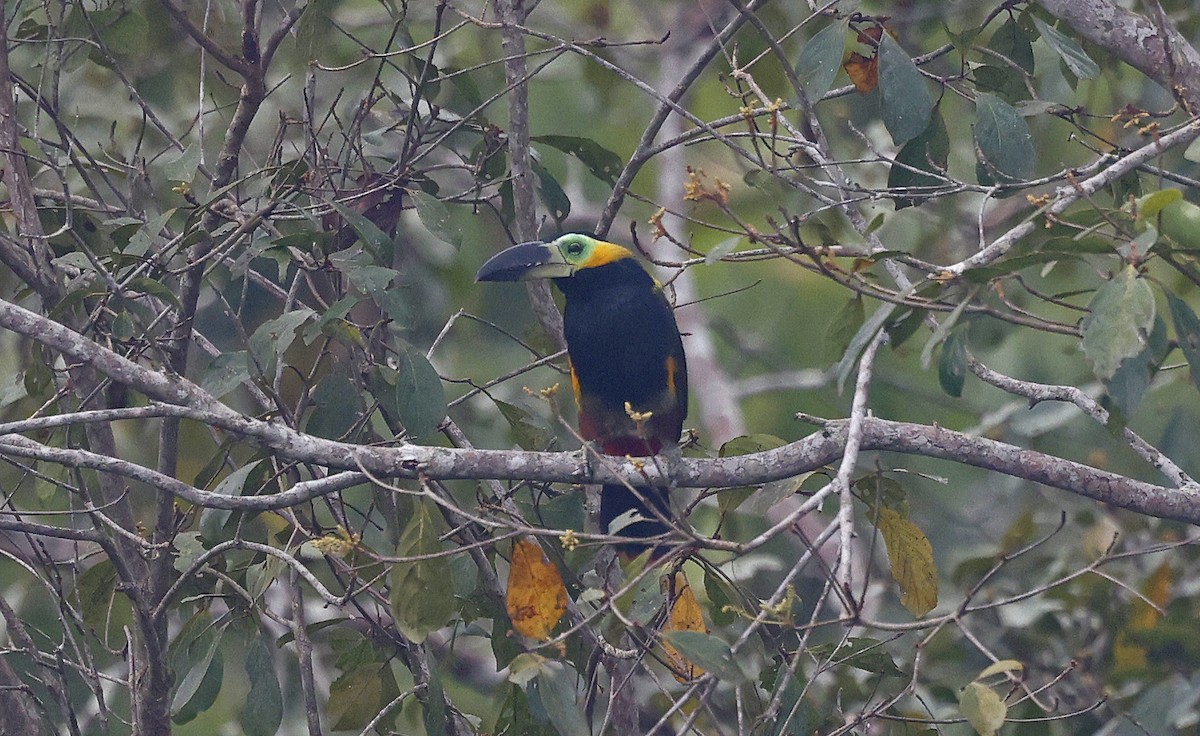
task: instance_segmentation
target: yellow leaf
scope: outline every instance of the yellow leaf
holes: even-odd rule
[[[892,576],[899,585],[901,602],[910,612],[919,617],[936,607],[938,596],[938,578],[931,545],[924,533],[917,526],[894,510],[882,507],[879,511],[879,530],[884,539],[891,567]]]
[[[704,621],[701,607],[684,574],[680,572],[671,577],[666,575],[662,580],[662,586],[670,601],[670,613],[667,621],[663,628],[663,632],[684,631],[708,633],[708,629]],[[695,679],[704,673],[703,669],[687,660],[674,646],[664,640],[662,644],[667,660],[676,679],[680,682],[688,682]]]
[[[506,600],[507,611],[516,631],[525,636],[536,639],[545,640],[561,618],[567,607],[567,591],[557,567],[550,561],[537,543],[527,539],[519,539],[514,545],[512,561],[510,567]]]
[[[1119,633],[1114,644],[1114,663],[1119,670],[1139,670],[1148,667],[1147,653],[1144,647],[1130,642],[1128,637],[1130,633],[1148,630],[1156,626],[1162,615],[1144,599],[1138,598],[1133,601],[1133,609],[1129,620],[1124,630]],[[1151,575],[1142,586],[1142,594],[1160,608],[1165,608],[1169,598],[1172,575],[1169,565],[1165,561]]]

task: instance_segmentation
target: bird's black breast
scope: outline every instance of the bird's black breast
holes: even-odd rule
[[[569,352],[582,394],[596,398],[615,410],[623,411],[624,402],[630,402],[635,409],[655,403],[668,388],[668,357],[673,358],[679,373],[685,372],[682,344],[672,310],[660,288],[638,263],[631,259],[622,259],[597,268],[580,270],[575,276],[556,282],[567,297],[564,313],[564,330]],[[686,383],[676,382],[676,398],[686,408]]]

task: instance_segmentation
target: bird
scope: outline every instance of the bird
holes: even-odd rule
[[[673,310],[660,284],[627,248],[580,233],[568,233],[550,241],[533,241],[514,245],[494,255],[480,267],[475,281],[516,281],[550,278],[565,298],[563,327],[580,435],[605,455],[647,457],[678,447],[688,404],[687,366],[682,341]],[[661,488],[607,484],[601,488],[600,531],[624,537],[616,551],[629,558],[651,548],[651,558],[661,557],[664,548],[643,541],[670,531],[661,519],[673,519],[667,492]]]

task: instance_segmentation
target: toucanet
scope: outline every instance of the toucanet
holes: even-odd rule
[[[678,444],[687,410],[687,372],[681,337],[671,307],[660,285],[644,268],[629,249],[580,234],[566,234],[550,242],[529,242],[512,246],[489,259],[478,272],[477,281],[510,281],[551,278],[565,297],[563,323],[581,436],[607,455],[643,457],[655,455]],[[649,546],[641,541],[669,530],[658,517],[672,518],[669,502],[663,489],[606,484],[601,490],[600,529],[631,539],[618,547],[621,552],[634,555]],[[611,524],[615,520],[628,521],[631,510],[643,518],[623,526]],[[644,502],[643,498],[657,509],[657,516]]]

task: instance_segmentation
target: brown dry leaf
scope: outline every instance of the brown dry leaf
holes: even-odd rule
[[[524,636],[541,640],[548,639],[551,632],[566,610],[567,602],[567,592],[562,578],[556,566],[550,561],[537,543],[528,539],[519,539],[514,545],[506,598],[506,608],[515,630]]]
[[[663,576],[662,586],[671,602],[670,614],[663,628],[663,632],[680,631],[688,631],[708,633],[708,629],[704,622],[702,610],[683,572],[674,573],[673,584],[671,576]],[[692,681],[704,673],[703,669],[687,660],[679,651],[668,642],[664,640],[662,644],[667,660],[677,681],[684,683]]]
[[[858,92],[866,95],[878,86],[878,56],[877,52],[883,31],[883,27],[877,25],[858,31],[858,44],[871,50],[869,57],[857,52],[852,53],[843,66]]]

